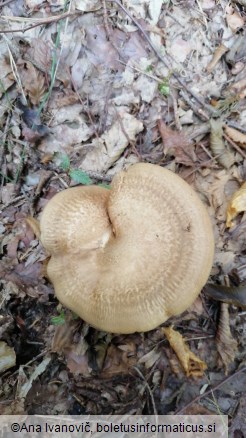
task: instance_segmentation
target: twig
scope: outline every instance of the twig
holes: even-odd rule
[[[13,0],[7,0],[4,2],[0,3],[0,7],[3,7],[11,3]]]
[[[24,33],[29,30],[39,26],[48,24],[56,22],[66,18],[78,15],[80,15],[84,12],[80,11],[75,11],[73,12],[67,12],[58,16],[51,16],[44,20],[42,19],[31,19],[19,17],[13,17],[3,16],[0,18],[5,19],[11,21],[24,22],[22,21],[31,22],[36,21],[36,23],[27,27],[23,29],[19,28],[18,29],[14,29],[0,30],[0,33],[9,33],[20,32]]]
[[[135,66],[134,66],[130,64],[128,64],[120,60],[118,60],[118,62],[126,66],[127,67],[129,67],[135,71],[140,73],[141,74],[142,74],[156,81],[161,84],[163,83],[163,79],[158,78],[158,77],[144,71],[143,71]]]
[[[45,186],[49,181],[52,177],[53,175],[51,171],[45,171],[41,173],[41,177],[39,182],[35,190],[35,192],[33,198],[31,199],[31,203],[30,207],[31,215],[34,216],[35,208],[38,201],[41,195],[42,191]]]
[[[2,143],[2,146],[0,150],[0,169],[2,166],[3,162],[4,154],[6,150],[5,145],[7,135],[10,121],[11,115],[11,113],[9,112],[7,117],[5,125],[3,134],[1,140],[0,138],[0,143]]]
[[[227,134],[226,135],[224,131],[223,134],[223,135],[228,142],[229,143],[230,143],[232,147],[233,145],[233,148],[237,150],[237,151],[242,157],[246,159],[246,155],[245,152],[243,152],[241,148],[232,140],[231,139]]]
[[[246,371],[246,367],[243,367],[235,372],[235,373],[227,377],[218,384],[204,393],[199,395],[196,397],[190,402],[187,405],[180,409],[175,412],[175,415],[179,415],[183,413],[184,411],[195,403],[199,401],[203,398],[212,393],[216,390],[218,389],[233,378],[242,372],[244,372]]]
[[[10,63],[12,70],[13,75],[20,90],[23,97],[24,103],[26,106],[27,104],[27,102],[25,94],[23,89],[21,80],[20,76],[18,72],[18,68],[17,67],[13,56],[8,43],[6,39],[7,39],[4,34],[3,37],[4,37],[8,50]]]
[[[153,408],[154,414],[156,416],[158,415],[155,403],[154,397],[150,387],[144,376],[140,370],[136,367],[133,367],[136,372],[137,370],[137,372],[142,379],[145,383],[146,386],[148,390],[150,395]]]
[[[204,121],[208,121],[209,119],[209,118],[206,113],[204,113],[202,109],[197,107],[194,102],[193,103],[189,96],[184,90],[180,90],[180,94],[184,100],[190,107],[193,111],[200,119]]]
[[[90,171],[86,171],[87,174],[92,178],[100,181],[104,181],[111,182],[113,178],[113,176],[106,175],[97,173],[98,172]]]
[[[3,206],[1,210],[3,210],[10,206],[11,205],[12,205],[20,201],[24,201],[26,200],[26,196],[25,195],[21,195],[19,196],[14,199],[10,201],[6,204]]]
[[[182,21],[180,21],[172,14],[168,11],[165,11],[165,15],[168,16],[174,21],[178,24],[183,28],[185,28],[185,26],[180,22]]]
[[[132,149],[132,150],[137,156],[140,160],[142,158],[138,151],[137,150],[135,144],[130,138],[124,127],[122,120],[115,106],[114,102],[112,102],[112,104],[114,108],[115,112],[117,116],[117,119],[119,122],[122,132],[126,138]]]
[[[170,87],[170,95],[172,99],[173,103],[174,117],[176,127],[179,132],[180,130],[181,132],[182,128],[179,117],[178,110],[177,101],[174,95],[174,92],[173,92]]]
[[[227,120],[226,123],[226,125],[234,128],[244,133],[246,133],[246,127],[241,126],[237,123],[233,121],[229,120]]]
[[[215,159],[210,152],[206,147],[207,146],[205,146],[200,142],[199,144],[200,146],[208,156],[210,159],[210,160],[215,161]]]
[[[120,52],[118,47],[117,46],[114,42],[112,37],[108,22],[108,17],[106,4],[106,0],[102,0],[103,10],[103,17],[104,25],[106,33],[108,40],[111,44],[112,46],[118,54],[121,59],[122,57],[122,56]]]
[[[190,140],[194,140],[198,137],[204,138],[203,137],[210,132],[210,126],[209,122],[205,122],[207,123],[202,123],[202,124],[189,127],[186,130],[186,134]]]
[[[51,351],[48,349],[47,349],[43,351],[36,356],[28,362],[21,367],[25,368],[29,366],[37,360],[44,356],[45,355]],[[14,375],[19,373],[19,368],[11,374],[11,377],[14,376]]]

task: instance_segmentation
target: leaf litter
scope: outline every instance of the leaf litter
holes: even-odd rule
[[[148,333],[118,336],[98,332],[58,305],[45,271],[47,256],[26,223],[27,217],[32,228],[49,199],[60,190],[78,184],[102,183],[109,184],[114,174],[134,162],[145,161],[161,165],[179,174],[193,186],[206,204],[212,220],[216,242],[215,258],[210,282],[223,284],[226,275],[233,282],[234,272],[245,265],[245,214],[244,203],[246,114],[245,99],[246,76],[245,57],[245,3],[207,0],[186,2],[138,1],[115,2],[79,1],[60,2],[44,4],[38,1],[26,2],[12,2],[1,5],[0,29],[3,36],[0,42],[1,227],[1,280],[0,325],[1,340],[16,356],[16,363],[1,374],[1,413],[21,412],[50,414],[67,413],[153,413],[153,399],[158,413],[167,414],[187,407],[187,411],[229,414],[234,431],[241,419],[244,373],[239,371],[245,361],[245,314],[238,308],[231,307],[219,317],[219,303],[201,295],[198,313],[193,310],[171,320],[183,349],[178,359],[160,328]],[[186,376],[179,364],[196,352],[201,368],[198,379],[185,364]],[[206,392],[197,400],[201,387],[208,384],[215,388],[216,404],[212,406]],[[216,385],[224,379],[225,370],[231,378],[230,390],[223,384],[216,391]],[[66,157],[66,166],[61,165],[60,156]],[[48,172],[48,178],[42,178],[42,171]],[[144,377],[151,392],[146,392]]]

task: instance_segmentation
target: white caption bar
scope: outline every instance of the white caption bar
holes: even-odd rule
[[[0,437],[17,438],[37,437],[40,438],[104,438],[146,438],[144,437],[163,438],[186,437],[193,438],[228,438],[228,417],[220,415],[216,416],[203,416],[205,415],[190,416],[186,415],[182,416],[111,416],[43,416],[33,415],[29,416],[25,415],[7,416],[0,416]]]

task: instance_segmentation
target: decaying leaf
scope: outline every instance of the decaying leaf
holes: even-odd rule
[[[224,303],[221,303],[221,308],[219,324],[218,330],[216,336],[216,343],[218,352],[220,357],[219,362],[220,365],[224,364],[225,370],[225,374],[228,374],[228,369],[229,365],[233,362],[235,358],[235,354],[237,350],[237,342],[232,336],[230,328],[229,313],[228,308],[228,304]]]
[[[24,89],[25,89],[29,97],[32,104],[36,106],[40,104],[40,102],[46,91],[45,80],[44,75],[37,70],[30,61],[26,61],[26,70],[22,69],[22,77]]]
[[[227,10],[226,18],[228,25],[233,32],[235,32],[242,27],[243,27],[244,23],[244,21],[243,19],[235,9],[234,11],[234,8],[228,5]]]
[[[226,227],[230,228],[234,225],[232,221],[240,212],[246,211],[246,181],[240,188],[240,189],[235,192],[231,199],[227,208],[227,216]]]
[[[129,143],[129,140],[135,142],[137,134],[143,130],[143,123],[130,114],[124,112],[119,115],[118,119],[113,123],[109,130],[104,132],[101,137],[92,141],[93,148],[87,152],[85,158],[82,163],[81,167],[85,171],[105,172],[117,161]]]
[[[35,364],[33,368],[33,370],[29,377],[28,378],[24,372],[22,365],[19,369],[18,382],[16,394],[16,398],[23,399],[25,399],[26,396],[32,387],[33,382],[42,374],[44,373],[51,360],[51,356],[48,356],[43,359],[41,363],[37,365]]]
[[[137,360],[136,351],[136,346],[133,341],[128,343],[124,345],[117,346],[112,344],[108,348],[104,365],[102,373],[102,376],[106,378],[110,378],[118,374],[125,374],[129,373],[129,369],[136,365]]]
[[[89,376],[90,372],[88,364],[88,355],[86,354],[79,354],[73,351],[69,351],[67,358],[67,366],[70,372],[74,374],[81,374],[84,376]]]
[[[4,372],[5,371],[14,366],[15,366],[16,362],[16,356],[15,352],[13,348],[8,346],[6,342],[0,341],[0,373]]]
[[[176,331],[171,327],[163,327],[162,330],[176,354],[185,372],[188,377],[202,377],[207,367],[206,363],[200,359],[190,350],[181,334]]]
[[[229,169],[232,165],[234,162],[233,154],[228,150],[227,150],[223,141],[222,134],[223,136],[223,131],[222,129],[223,123],[221,119],[211,119],[210,122],[211,131],[210,134],[210,146],[213,153],[216,157],[218,161],[224,168]]]
[[[234,142],[240,143],[246,147],[246,134],[242,133],[236,129],[232,128],[226,125],[224,129],[226,133]]]
[[[86,340],[85,339],[84,333],[81,333],[79,339],[77,343],[71,343],[69,349],[69,350],[66,355],[68,369],[74,374],[83,374],[84,376],[88,376],[90,375],[90,371],[88,363],[88,344]]]
[[[220,46],[216,48],[212,59],[208,65],[206,69],[208,73],[212,72],[212,71],[219,61],[224,54],[229,50],[224,44],[220,44]]]
[[[55,332],[54,336],[52,340],[51,351],[60,354],[64,353],[65,351],[70,349],[74,333],[77,323],[68,319],[64,324],[60,325],[57,326]]]
[[[245,97],[246,89],[246,77],[245,77],[240,80],[236,82],[229,87],[228,86],[228,91],[231,93],[236,93],[240,99],[243,99]]]
[[[163,120],[158,120],[158,127],[161,135],[164,148],[164,154],[173,155],[175,156],[175,161],[183,164],[188,166],[192,166],[196,160],[196,157],[193,146],[190,142],[185,136],[184,134],[174,130],[168,127]]]
[[[76,9],[86,12],[96,11],[96,10],[100,9],[101,6],[100,1],[96,0],[75,0],[75,3]]]
[[[152,367],[157,361],[160,357],[161,356],[161,352],[160,351],[156,351],[156,349],[154,349],[152,350],[140,358],[139,363],[144,363],[147,369]]]
[[[162,6],[163,2],[162,0],[151,0],[153,1],[149,2],[148,8],[149,14],[150,15],[152,24],[157,24],[161,11]]]
[[[14,82],[14,77],[12,72],[12,68],[10,63],[5,57],[1,56],[0,65],[0,98],[1,98],[3,94],[7,91],[9,87],[11,87]]]

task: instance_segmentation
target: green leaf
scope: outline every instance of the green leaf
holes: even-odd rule
[[[60,166],[65,172],[69,170],[70,166],[70,160],[68,156],[69,155],[63,154],[59,154],[60,164]]]
[[[71,169],[69,173],[70,178],[74,180],[74,181],[85,185],[89,185],[93,182],[92,181],[88,175],[86,173],[79,169]]]
[[[110,190],[111,189],[111,185],[106,183],[99,183],[98,186],[105,188]]]
[[[151,64],[147,66],[146,71],[147,72],[152,72],[153,70],[153,64],[152,66]]]
[[[164,81],[158,85],[160,86],[158,87],[161,94],[165,96],[168,96],[170,92],[170,89],[168,81]]]
[[[54,325],[61,325],[65,323],[65,314],[63,310],[62,310],[60,314],[60,315],[52,317],[51,320],[51,324]]]

